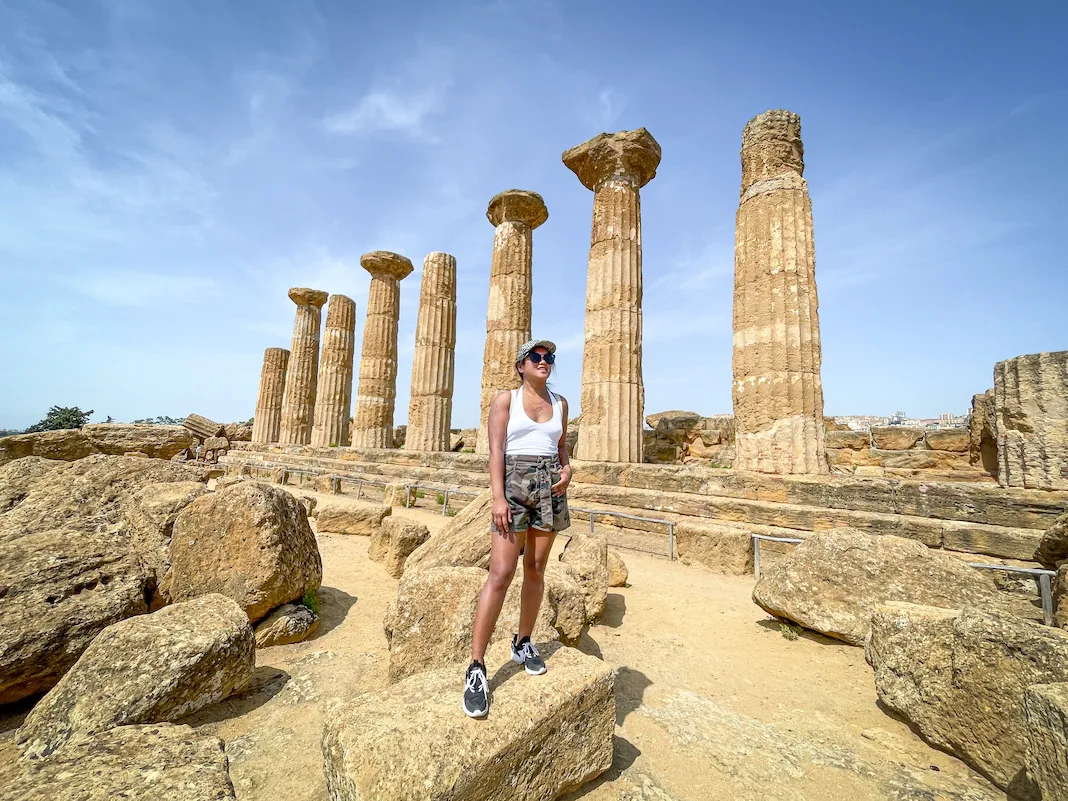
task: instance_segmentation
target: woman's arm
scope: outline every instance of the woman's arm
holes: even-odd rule
[[[561,401],[562,433],[558,445],[558,455],[561,466],[560,479],[551,489],[553,495],[559,496],[564,494],[570,482],[572,474],[572,468],[570,464],[567,449],[568,405],[566,399],[559,395]]]
[[[510,407],[511,392],[499,392],[492,402],[487,423],[489,444],[489,467],[492,498],[492,519],[499,532],[507,532],[511,522],[511,514],[505,495],[504,481],[505,467],[505,444]]]

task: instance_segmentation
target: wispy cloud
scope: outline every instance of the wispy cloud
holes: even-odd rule
[[[98,272],[70,279],[69,287],[90,299],[111,306],[120,306],[142,308],[167,308],[192,303],[202,303],[215,296],[217,284],[212,278],[197,276],[156,274],[129,271]]]
[[[336,134],[354,135],[378,132],[399,132],[418,139],[432,140],[433,136],[426,128],[426,121],[432,115],[444,110],[444,99],[447,86],[434,85],[407,94],[392,90],[375,90],[368,93],[351,109],[328,116],[322,122],[329,132]]]

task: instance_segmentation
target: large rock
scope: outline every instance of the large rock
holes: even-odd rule
[[[233,801],[235,794],[228,772],[228,762],[223,743],[219,738],[197,732],[188,726],[158,724],[121,726],[98,734],[75,738],[47,760],[19,760],[10,785],[3,787],[3,798],[22,801],[114,801],[118,799],[141,799],[155,801]]]
[[[1068,561],[1068,511],[1055,520],[1046,530],[1041,539],[1035,553],[1035,559],[1048,568],[1054,568]]]
[[[303,604],[285,604],[272,612],[255,627],[255,640],[257,649],[278,645],[290,644],[302,641],[314,635],[319,625],[319,617]]]
[[[609,548],[607,552],[608,586],[614,588],[627,586],[627,582],[629,577],[629,571],[624,561],[621,556],[616,550]]]
[[[959,611],[892,602],[875,611],[867,656],[875,671],[875,681],[880,702],[906,718],[930,743],[963,759],[1015,798],[1037,798],[1024,773],[1028,726],[1024,708],[1024,692],[1030,685],[1068,681],[1068,632],[1002,614],[975,610]]]
[[[428,540],[430,536],[426,526],[412,520],[398,517],[386,517],[379,529],[373,534],[368,550],[368,557],[374,561],[383,561],[387,574],[398,579],[403,573],[406,560],[413,551]]]
[[[874,448],[893,451],[912,449],[924,436],[924,429],[901,426],[873,426],[870,430]]]
[[[933,429],[925,432],[925,439],[928,449],[964,453],[969,452],[970,436],[968,428],[955,428],[951,429]]]
[[[31,457],[0,466],[0,616],[0,704],[49,690],[101,630],[118,621],[147,611],[146,600],[153,596],[155,582],[148,557],[138,552],[138,544],[159,537],[159,520],[136,503],[142,489],[173,483],[184,487],[178,494],[186,496],[207,479],[203,470],[162,461],[96,455],[70,463]]]
[[[560,554],[559,560],[572,568],[583,590],[587,620],[592,621],[600,617],[604,610],[609,583],[607,538],[602,529],[590,534],[576,532],[572,535]]]
[[[181,426],[137,424],[104,424],[85,425],[82,430],[87,437],[94,452],[109,455],[121,455],[130,451],[139,451],[153,458],[169,459],[195,444],[195,440],[191,433]]]
[[[408,558],[405,565],[405,571],[426,569],[443,566],[488,568],[491,548],[490,528],[492,504],[492,494],[488,491],[476,497],[424,544],[415,550]]]
[[[864,644],[874,609],[888,601],[900,601],[931,606],[988,608],[1001,606],[1001,596],[990,576],[967,565],[956,557],[930,549],[916,541],[890,535],[870,535],[850,529],[837,529],[812,536],[763,568],[753,592],[753,601],[774,616],[791,620],[805,627],[859,646]]]
[[[995,399],[994,390],[990,388],[987,392],[974,395],[969,418],[969,461],[972,466],[996,477],[998,473],[998,460]]]
[[[235,423],[226,424],[224,428],[224,435],[231,443],[236,442],[246,442],[251,441],[253,429],[253,425],[245,423]]]
[[[291,494],[280,488],[256,482],[246,482],[198,498],[181,512],[174,523],[171,547],[171,566],[161,588],[163,595],[172,602],[186,600],[209,593],[220,593],[235,600],[245,611],[250,621],[256,622],[277,606],[302,598],[307,591],[319,589],[322,577],[322,564],[314,534],[311,529],[304,506]]]
[[[128,519],[132,522],[130,543],[135,553],[139,555],[147,566],[156,585],[162,581],[170,565],[170,547],[174,524],[180,512],[195,500],[208,491],[204,483],[192,481],[178,482],[160,482],[146,485],[132,495],[122,499]]]
[[[1068,490],[1068,351],[1024,355],[997,363],[994,370],[995,407],[998,457],[998,481],[1002,487],[1020,487],[1045,490]]]
[[[604,773],[612,764],[615,717],[612,670],[601,661],[569,648],[544,649],[549,672],[533,679],[511,664],[494,673],[494,666],[507,657],[502,649],[489,655],[492,704],[488,718],[474,723],[459,711],[458,691],[464,669],[452,667],[422,673],[379,692],[369,693],[327,710],[322,744],[328,790],[335,801],[368,801],[382,799],[449,799],[453,801],[550,801]]]
[[[57,685],[36,704],[15,737],[25,755],[35,759],[49,756],[75,735],[90,735],[123,725],[173,721],[222,700],[249,682],[256,664],[253,631],[240,607],[229,598],[213,594],[111,625],[95,639]]]
[[[0,438],[0,465],[17,459],[32,456],[53,460],[72,461],[83,458],[94,452],[89,439],[80,428],[59,430],[15,435]]]
[[[471,567],[438,567],[405,574],[398,587],[396,596],[387,609],[383,624],[390,650],[389,681],[395,682],[413,674],[451,662],[459,664],[469,660],[477,599],[488,576],[488,571]],[[545,592],[532,637],[536,644],[559,638],[570,644],[577,643],[585,623],[585,603],[582,589],[567,566],[558,564],[548,566],[545,576]],[[508,641],[518,628],[523,571],[520,565],[510,586],[491,641]]]
[[[1026,759],[1028,774],[1041,791],[1041,798],[1047,800],[1068,798],[1068,683],[1035,685],[1026,690],[1024,704],[1027,722],[1027,740]]]
[[[1054,621],[1057,626],[1063,629],[1068,629],[1068,562],[1058,568],[1056,576],[1052,579],[1052,598],[1054,610]]]
[[[364,505],[331,501],[325,501],[318,505],[315,518],[318,531],[341,534],[370,536],[377,531],[386,517],[392,514],[392,507],[388,505]]]

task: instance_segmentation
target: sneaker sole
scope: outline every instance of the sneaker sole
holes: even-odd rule
[[[464,713],[470,718],[481,718],[486,716],[488,712],[488,707],[484,710],[469,711],[462,699],[461,702],[461,707]]]
[[[526,672],[530,675],[541,675],[546,672],[546,668],[544,667],[540,670],[534,670],[525,665],[525,661],[523,657],[513,651],[511,659],[517,664],[523,664]]]

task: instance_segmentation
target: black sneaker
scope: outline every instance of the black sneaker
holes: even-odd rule
[[[488,688],[488,682],[484,666],[476,661],[473,661],[467,670],[462,706],[466,715],[473,718],[484,717],[488,712],[489,701]]]
[[[514,662],[524,665],[526,672],[531,675],[539,675],[546,672],[546,666],[535,646],[531,643],[529,637],[525,637],[518,642],[514,634],[511,644],[511,657]]]

